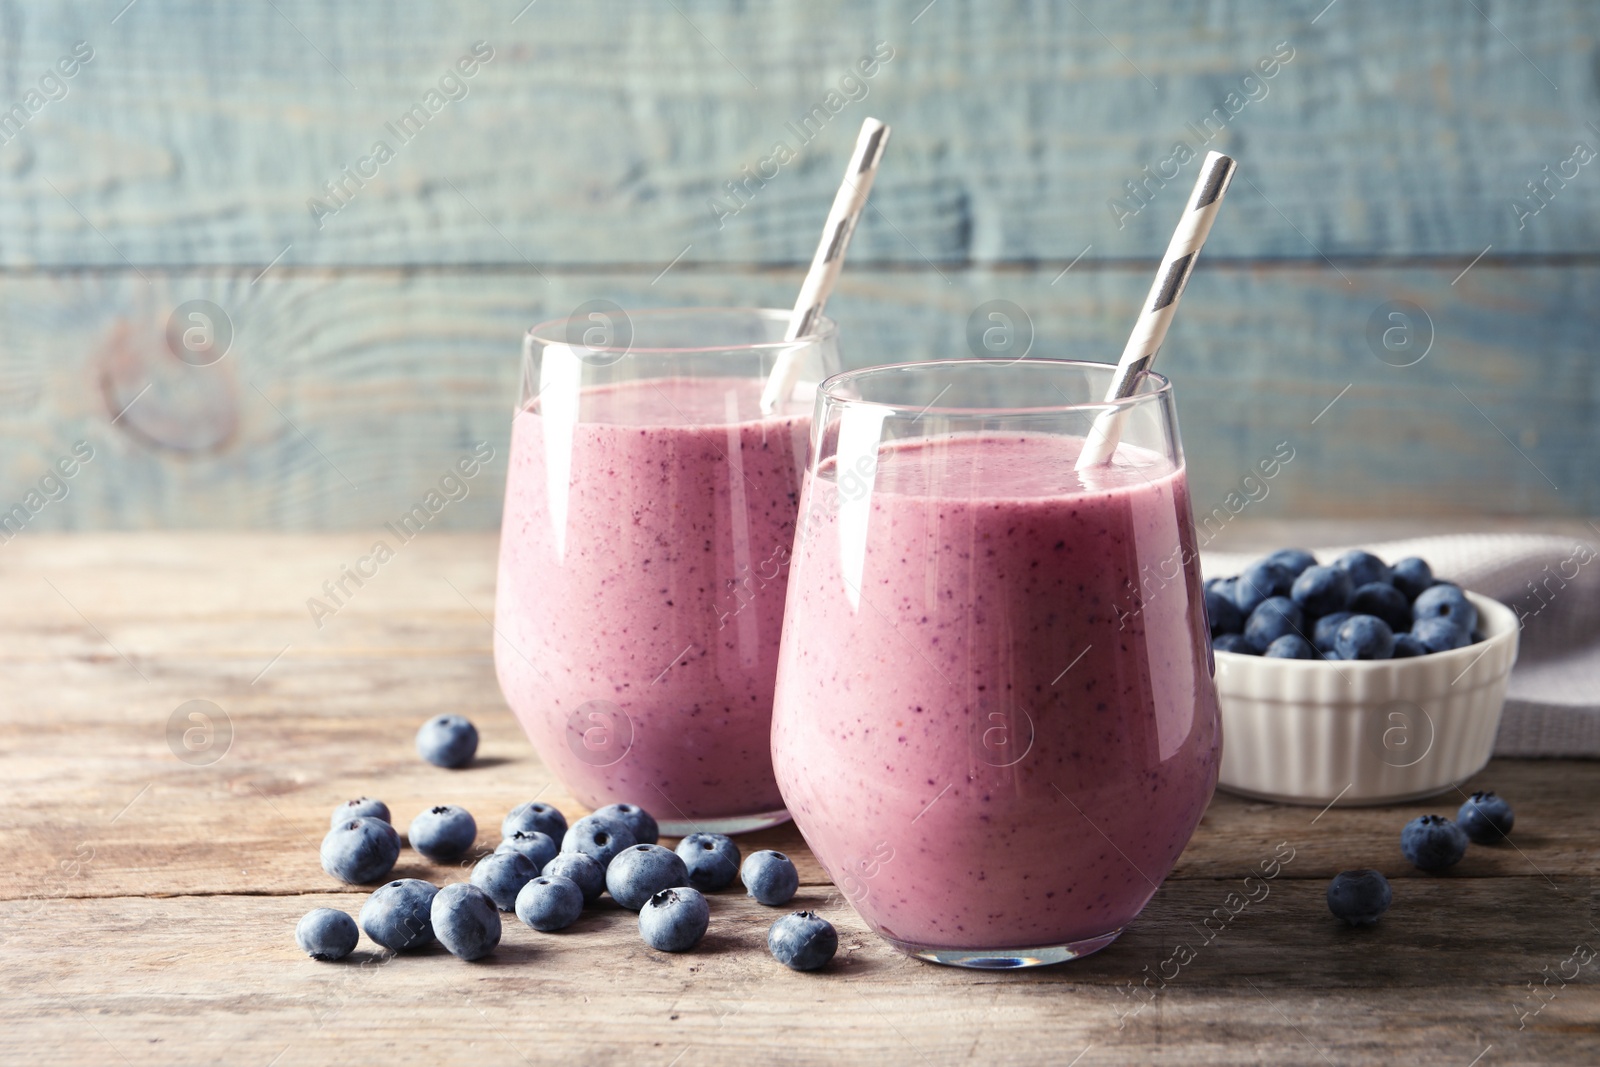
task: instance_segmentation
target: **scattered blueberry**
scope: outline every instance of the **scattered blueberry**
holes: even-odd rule
[[[1292,577],[1297,577],[1310,568],[1317,565],[1316,557],[1306,550],[1295,548],[1285,548],[1271,553],[1265,558],[1266,562],[1278,564],[1286,569]]]
[[[320,850],[321,864],[326,873],[348,884],[372,883],[386,878],[398,858],[400,850],[400,836],[388,822],[371,817],[357,817],[332,828],[323,839]]]
[[[497,851],[479,860],[471,872],[470,883],[485,892],[501,911],[513,911],[518,894],[527,883],[539,875],[539,870],[526,855],[515,851],[501,852]]]
[[[464,960],[476,960],[490,953],[501,940],[502,923],[494,901],[478,887],[465,883],[455,883],[441,888],[433,899],[430,916],[435,936],[452,954]]]
[[[433,862],[447,863],[457,860],[473,846],[477,832],[476,822],[469,812],[455,805],[439,805],[424,810],[411,821],[408,828],[408,839],[411,847]]]
[[[1335,640],[1335,651],[1342,660],[1373,660],[1391,658],[1394,642],[1394,632],[1381,619],[1368,615],[1353,615],[1338,628]]]
[[[1413,625],[1411,635],[1429,652],[1442,652],[1464,647],[1470,643],[1469,633],[1450,618],[1434,616],[1418,619]]]
[[[1338,612],[1318,618],[1313,627],[1312,643],[1321,652],[1326,654],[1335,651],[1337,632],[1340,626],[1351,617],[1351,612]]]
[[[793,970],[810,971],[819,969],[827,964],[836,953],[838,942],[837,934],[831,923],[810,911],[797,911],[779,918],[770,926],[767,941],[769,950],[776,959]]]
[[[1220,634],[1213,638],[1213,650],[1249,655],[1259,655],[1256,651],[1241,634]]]
[[[699,891],[689,887],[677,887],[662,890],[649,898],[639,912],[639,927],[642,939],[654,949],[669,952],[683,952],[695,946],[705,934],[709,923],[709,906],[705,898]]]
[[[1465,853],[1468,843],[1467,835],[1454,823],[1438,815],[1426,815],[1413,819],[1404,826],[1401,836],[1401,849],[1407,860],[1419,869],[1430,872],[1441,871],[1459,862]]]
[[[472,723],[463,716],[447,714],[433,717],[425,722],[416,734],[416,748],[422,758],[433,765],[446,768],[462,768],[470,763],[478,747],[479,735]]]
[[[543,833],[553,840],[559,841],[569,827],[564,815],[552,805],[538,802],[527,802],[512,809],[503,820],[501,830],[503,838],[509,839],[518,831]]]
[[[1375,924],[1392,904],[1392,891],[1388,882],[1380,872],[1370,869],[1342,871],[1330,881],[1326,894],[1327,906],[1333,915],[1351,925],[1358,926]]]
[[[1321,658],[1313,646],[1298,634],[1289,634],[1278,638],[1271,642],[1263,653],[1265,658],[1280,658],[1310,660],[1317,660]]]
[[[751,854],[742,865],[740,875],[749,895],[762,904],[770,906],[780,906],[786,903],[795,895],[799,884],[798,873],[792,861],[785,854],[772,850],[762,850]]]
[[[536,877],[525,884],[515,899],[515,913],[520,920],[532,928],[544,932],[555,932],[571,926],[579,917],[585,904],[584,894],[578,885],[569,878],[558,875]]]
[[[1477,625],[1477,612],[1460,587],[1451,583],[1439,583],[1420,593],[1413,604],[1413,610],[1417,620],[1428,618],[1445,618],[1455,623],[1465,635],[1470,635]]]
[[[591,857],[603,867],[607,866],[619,852],[638,843],[628,827],[617,819],[591,814],[580,819],[570,827],[564,836],[561,846],[561,852],[581,852]]]
[[[1307,616],[1322,616],[1345,609],[1353,588],[1348,575],[1343,569],[1331,566],[1313,566],[1302,572],[1295,580],[1291,588],[1291,598]]]
[[[541,871],[559,852],[558,846],[549,836],[541,832],[517,830],[499,844],[495,850],[497,853],[512,852],[520,853],[528,858],[533,865],[536,873]]]
[[[1235,579],[1233,590],[1235,601],[1242,614],[1247,617],[1263,602],[1272,597],[1289,595],[1294,579],[1287,569],[1280,564],[1263,560],[1251,565]]]
[[[438,889],[430,883],[419,879],[399,879],[381,886],[369,896],[359,912],[361,926],[371,940],[389,950],[398,952],[421,947],[433,942],[435,938],[431,918],[431,906]]]
[[[1302,612],[1288,597],[1275,596],[1262,602],[1251,614],[1244,630],[1244,638],[1256,651],[1263,651],[1275,640],[1283,636],[1297,633],[1303,622]]]
[[[717,833],[693,833],[682,839],[675,850],[687,866],[689,885],[704,892],[719,890],[732,883],[738,873],[741,860],[741,851],[729,836]]]
[[[581,890],[585,904],[594,901],[605,891],[606,883],[605,868],[591,856],[580,852],[560,853],[545,865],[541,873],[546,878],[564,877],[574,882]]]
[[[1232,598],[1223,592],[1207,591],[1204,595],[1204,605],[1210,631],[1213,637],[1223,634],[1239,633],[1245,620]]]
[[[1395,659],[1410,658],[1427,654],[1430,650],[1415,634],[1408,632],[1395,634],[1395,641],[1391,655]]]
[[[688,885],[688,871],[685,863],[675,852],[657,844],[637,844],[618,853],[610,862],[606,871],[606,885],[613,899],[622,906],[637,911],[656,893],[665,889]]]
[[[659,840],[659,831],[657,822],[646,810],[637,805],[625,803],[613,803],[596,810],[593,815],[608,818],[621,822],[629,828],[638,844],[656,844]]]
[[[1376,582],[1357,587],[1352,594],[1347,605],[1353,614],[1369,615],[1382,619],[1394,633],[1407,631],[1412,625],[1412,609],[1404,594],[1392,585]]]
[[[1414,600],[1435,582],[1429,565],[1423,560],[1417,557],[1408,557],[1395,563],[1392,569],[1392,576],[1395,587],[1410,600]]]
[[[390,810],[383,801],[362,797],[345,802],[334,809],[330,822],[330,828],[337,826],[342,822],[359,817],[369,817],[392,823]]]
[[[320,961],[335,961],[343,959],[353,951],[360,937],[355,921],[345,912],[328,908],[316,908],[306,913],[298,922],[295,932],[296,943],[313,959]]]
[[[1473,793],[1461,806],[1457,814],[1457,824],[1471,841],[1482,844],[1498,843],[1507,839],[1514,825],[1514,814],[1508,803],[1491,791],[1479,791]]]
[[[1373,582],[1392,584],[1392,570],[1378,557],[1362,550],[1354,550],[1340,557],[1334,564],[1348,575],[1354,589]]]

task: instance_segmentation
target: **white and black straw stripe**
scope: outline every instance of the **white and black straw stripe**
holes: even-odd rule
[[[1212,151],[1203,161],[1196,183],[1168,247],[1136,324],[1124,349],[1106,399],[1110,403],[1132,395],[1142,375],[1153,364],[1236,169],[1235,159]],[[1077,464],[1079,470],[1106,462],[1115,450],[1120,433],[1120,420],[1115,411],[1107,411],[1095,421]]]

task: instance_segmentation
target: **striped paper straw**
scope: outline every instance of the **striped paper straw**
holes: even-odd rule
[[[1186,207],[1168,247],[1140,315],[1120,359],[1106,402],[1112,402],[1131,396],[1141,375],[1151,367],[1163,342],[1197,258],[1211,228],[1236,169],[1235,159],[1212,151],[1205,158]],[[1102,412],[1092,426],[1075,468],[1082,470],[1108,462],[1120,439],[1120,412],[1114,409]]]
[[[848,166],[829,213],[820,243],[801,287],[785,337],[785,341],[794,341],[814,331],[839,275],[847,247],[868,198],[891,128],[870,116],[864,121]],[[792,394],[800,369],[798,348],[787,348],[780,354],[760,396],[763,414],[774,413]]]

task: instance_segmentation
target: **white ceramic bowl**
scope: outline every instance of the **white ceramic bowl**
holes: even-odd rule
[[[1497,601],[1469,591],[1466,595],[1478,610],[1483,642],[1446,652],[1399,660],[1365,661],[1316,661],[1268,658],[1218,651],[1214,655],[1224,738],[1219,787],[1248,797],[1304,805],[1371,805],[1416,799],[1440,793],[1476,773],[1491,757],[1510,672],[1517,655],[1519,626],[1514,611]]]

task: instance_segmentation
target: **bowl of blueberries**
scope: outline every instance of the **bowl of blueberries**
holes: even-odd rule
[[[1490,759],[1518,643],[1518,620],[1510,607],[1434,576],[1428,562],[1414,556],[1389,564],[1370,552],[1352,550],[1325,564],[1303,549],[1283,549],[1253,563],[1237,576],[1208,579],[1204,590],[1224,736],[1219,787],[1251,798],[1320,806],[1394,803],[1438,794],[1478,772]]]

